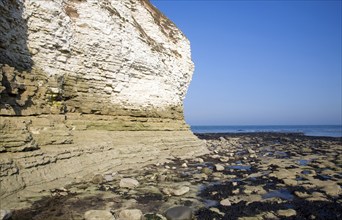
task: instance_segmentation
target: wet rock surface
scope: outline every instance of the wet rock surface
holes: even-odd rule
[[[85,213],[91,210],[103,210],[106,214],[111,213],[114,219],[121,219],[120,216],[134,214],[134,218],[151,219],[280,219],[342,219],[342,142],[341,138],[309,137],[299,134],[258,133],[256,134],[201,134],[197,136],[205,140],[210,153],[200,158],[194,158],[186,160],[175,158],[170,159],[167,163],[160,163],[143,167],[139,169],[120,171],[107,178],[100,178],[109,174],[94,174],[94,181],[68,185],[63,188],[45,192],[49,196],[35,202],[31,208],[12,211],[12,219],[83,219]],[[134,187],[121,187],[122,180],[133,179]],[[175,212],[175,208],[181,210]]]

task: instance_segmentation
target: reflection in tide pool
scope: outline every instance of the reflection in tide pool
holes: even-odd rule
[[[286,200],[292,201],[294,197],[288,190],[284,189],[280,189],[280,190],[271,191],[267,193],[262,196],[263,199],[274,198],[280,198]]]
[[[208,209],[210,207],[217,206],[219,204],[218,201],[212,200],[205,200],[203,201],[205,205]]]
[[[302,159],[298,161],[298,164],[301,166],[307,166],[310,161],[308,160],[307,160]]]
[[[231,165],[233,166],[228,166],[229,169],[240,170],[244,170],[248,171],[252,168],[251,167],[250,165]]]

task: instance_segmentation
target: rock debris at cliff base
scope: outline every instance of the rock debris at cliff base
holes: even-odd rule
[[[137,216],[144,216],[148,219],[177,219],[176,215],[187,216],[182,219],[315,219],[340,219],[342,214],[342,194],[341,189],[342,181],[341,138],[309,137],[297,134],[258,133],[260,134],[200,134],[200,138],[205,139],[210,152],[206,155],[189,159],[174,159],[166,163],[159,163],[131,170],[121,171],[113,173],[103,173],[99,176],[94,176],[93,181],[76,184],[52,190],[46,192],[46,197],[35,202],[31,208],[13,211],[13,219],[23,219],[27,218],[44,219],[48,217],[56,219],[82,219],[88,210],[105,210],[117,219],[123,213],[129,213],[132,209]]]

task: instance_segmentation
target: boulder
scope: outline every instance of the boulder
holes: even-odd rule
[[[92,183],[96,184],[100,184],[104,182],[105,181],[104,177],[100,174],[96,174],[92,179]]]
[[[141,210],[137,209],[129,209],[125,210],[122,210],[119,214],[119,219],[122,220],[141,220],[143,216],[143,214]]]
[[[166,209],[165,216],[167,219],[168,220],[191,220],[193,215],[193,210],[190,208],[186,206],[176,206],[171,208],[167,210]]]
[[[222,200],[221,199],[220,204],[223,206],[231,206],[231,203],[229,199],[227,198]]]
[[[115,219],[111,212],[110,212],[106,210],[90,210],[86,212],[85,211],[84,218],[86,220],[115,220]]]
[[[132,189],[138,186],[139,186],[139,182],[136,180],[132,178],[124,178],[120,180],[119,186],[122,188],[127,188]]]

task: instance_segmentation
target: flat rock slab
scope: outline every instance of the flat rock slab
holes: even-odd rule
[[[288,210],[279,210],[277,211],[277,215],[281,217],[288,217],[295,216],[297,214],[295,210],[291,209],[286,209]]]
[[[172,190],[172,194],[176,196],[180,196],[186,194],[188,191],[189,193],[190,188],[186,186],[185,186],[183,187],[182,187]]]

